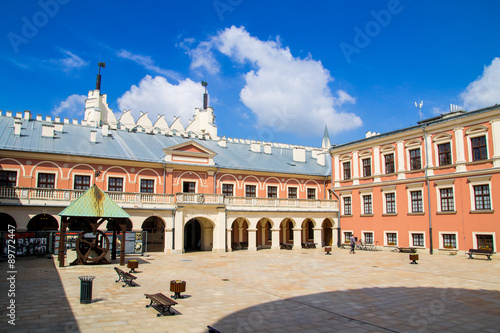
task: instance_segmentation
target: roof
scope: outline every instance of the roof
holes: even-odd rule
[[[121,208],[101,190],[94,184],[77,199],[57,215],[62,216],[89,217],[123,218],[130,218],[130,215]]]
[[[0,149],[5,150],[59,154],[123,160],[164,163],[165,154],[163,149],[193,141],[210,150],[216,154],[213,159],[215,167],[230,169],[304,175],[327,176],[331,174],[331,162],[329,158],[325,158],[325,166],[318,164],[316,159],[312,157],[312,151],[306,149],[306,162],[297,162],[293,160],[293,149],[272,145],[271,154],[251,151],[251,143],[232,142],[226,141],[226,147],[220,146],[217,140],[193,138],[178,136],[171,136],[160,134],[150,134],[143,132],[132,132],[120,129],[116,130],[109,130],[110,136],[102,136],[102,128],[95,128],[78,124],[64,123],[62,132],[55,130],[55,137],[42,137],[42,124],[52,124],[51,122],[32,119],[22,119],[1,115],[0,120]],[[21,121],[21,135],[14,135],[14,121]],[[90,131],[96,131],[96,142],[90,142]],[[168,162],[168,164],[177,164],[190,165],[190,163]]]

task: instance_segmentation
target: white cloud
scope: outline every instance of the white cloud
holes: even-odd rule
[[[53,109],[52,114],[55,116],[59,116],[61,115],[68,118],[76,117],[80,116],[84,114],[86,95],[80,95],[74,94],[69,96],[66,100],[62,101],[59,105]]]
[[[66,55],[66,57],[59,59],[51,59],[50,62],[60,67],[61,67],[64,72],[68,72],[82,68],[87,66],[89,63],[88,61],[84,61],[83,59],[69,51],[65,50],[61,50],[62,53]]]
[[[342,90],[338,90],[334,97],[327,84],[333,80],[328,70],[324,68],[321,62],[313,60],[310,56],[304,59],[297,58],[292,55],[288,47],[282,47],[279,41],[262,41],[252,36],[243,28],[233,27],[223,30],[216,36],[205,42],[200,43],[197,49],[191,51],[193,67],[204,67],[209,71],[214,68],[211,50],[215,49],[239,64],[250,63],[255,68],[244,75],[246,84],[239,94],[242,101],[257,117],[257,127],[305,135],[316,135],[323,132],[326,123],[331,133],[336,133],[361,126],[362,122],[359,117],[351,113],[344,112],[339,109],[344,103],[354,103],[355,99]],[[206,55],[211,61],[200,61],[196,55]]]
[[[217,74],[220,70],[220,65],[214,57],[212,50],[212,42],[208,41],[200,42],[196,48],[191,48],[191,46],[194,42],[194,39],[190,38],[183,39],[185,40],[177,45],[186,50],[186,53],[191,57],[192,61],[190,67],[192,69],[200,68],[204,68],[211,74]]]
[[[117,56],[124,59],[130,60],[134,62],[148,70],[175,80],[177,81],[181,81],[181,76],[176,72],[171,70],[163,69],[156,65],[152,58],[150,56],[146,56],[133,54],[126,50],[121,50],[117,52]]]
[[[460,95],[464,102],[465,109],[473,110],[494,105],[500,103],[500,58],[496,57],[489,66],[485,66],[484,70],[481,76],[467,86],[464,92]]]
[[[180,81],[178,85],[174,85],[168,82],[166,78],[159,76],[153,77],[147,75],[140,81],[138,86],[134,85],[121,97],[118,100],[118,105],[120,110],[132,110],[132,114],[137,121],[141,111],[148,112],[148,116],[154,124],[158,115],[164,115],[169,125],[171,124],[174,116],[180,116],[182,122],[185,127],[188,125],[186,121],[194,115],[196,107],[202,107],[204,89],[200,84],[189,79]]]

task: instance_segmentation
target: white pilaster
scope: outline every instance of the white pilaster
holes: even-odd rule
[[[279,234],[280,230],[279,228],[277,229],[271,229],[272,235],[272,245],[271,249],[274,250],[280,250],[280,243]]]
[[[257,229],[248,229],[248,251],[257,251],[256,242],[256,237]]]
[[[321,248],[323,244],[322,243],[321,232],[322,234],[322,229],[321,227],[319,228],[313,228],[314,239],[313,242],[316,243],[319,248]]]
[[[293,237],[294,235],[293,244],[293,250],[299,250],[301,249],[302,241],[301,243],[302,228],[294,228],[293,231]]]
[[[374,147],[373,153],[374,173],[374,182],[380,182],[381,180],[380,176],[381,176],[380,156],[380,147],[376,146],[378,147]]]
[[[433,175],[434,173],[432,167],[433,169],[433,162],[432,143],[432,136],[431,134],[427,134],[426,141],[426,155],[425,157],[428,169],[428,175]]]
[[[398,141],[397,144],[397,167],[398,179],[405,179],[405,155],[404,142],[402,141]]]
[[[175,213],[174,224],[175,228],[174,233],[175,231],[174,239],[175,237],[175,247],[173,251],[173,253],[179,254],[183,253],[184,245],[183,228],[184,230],[184,214],[183,210],[179,209],[177,209]]]
[[[465,149],[464,138],[463,127],[459,127],[454,129],[455,139],[455,144],[457,157],[456,166],[457,164],[456,172],[465,172],[466,170],[466,164],[465,166],[466,161],[465,156],[466,152]]]
[[[335,155],[334,158],[334,182],[336,183],[335,185],[336,187],[341,186],[337,183],[339,182],[341,178],[339,177],[341,176],[340,171],[340,164],[339,155]]]
[[[358,153],[356,150],[353,154],[352,165],[353,169],[352,171],[353,185],[358,185],[359,183],[359,162]]]
[[[493,167],[498,168],[496,167],[500,167],[500,119],[495,119],[490,121],[492,128],[493,150]]]

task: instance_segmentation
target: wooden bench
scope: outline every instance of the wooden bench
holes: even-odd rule
[[[292,250],[293,248],[293,244],[291,243],[281,243],[281,249],[285,249]]]
[[[133,286],[134,286],[134,284],[133,279],[134,281],[137,277],[129,273],[124,271],[117,267],[115,267],[115,269],[118,275],[119,279],[114,282],[124,281],[122,282],[126,283],[121,287],[125,287],[126,285]]]
[[[415,253],[417,252],[417,249],[416,248],[406,247],[399,247],[397,248],[398,252],[404,253],[402,252]]]
[[[178,304],[177,302],[173,300],[161,293],[157,293],[155,294],[144,294],[146,298],[151,300],[150,305],[146,305],[146,307],[150,307],[154,304],[161,308],[161,312],[157,314],[157,317],[162,316],[164,313],[166,309],[170,314],[175,315],[175,312],[171,312],[171,306]]]
[[[469,249],[469,251],[465,254],[468,254],[468,259],[473,259],[473,255],[483,255],[487,256],[487,260],[491,260],[491,255],[493,254],[493,250],[491,249]]]
[[[316,248],[316,243],[312,242],[306,242],[302,244],[303,248]]]
[[[207,328],[208,328],[208,332],[211,333],[221,333],[221,332],[214,328],[208,325]]]

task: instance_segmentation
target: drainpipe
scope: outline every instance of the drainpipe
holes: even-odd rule
[[[428,204],[429,226],[429,231],[430,251],[431,256],[433,253],[433,246],[432,225],[432,218],[431,209],[430,188],[430,183],[428,175],[428,161],[429,157],[427,149],[427,144],[426,125],[424,124],[422,128],[423,130],[424,136],[425,154],[426,158],[425,171],[425,177],[427,185],[428,199]]]

